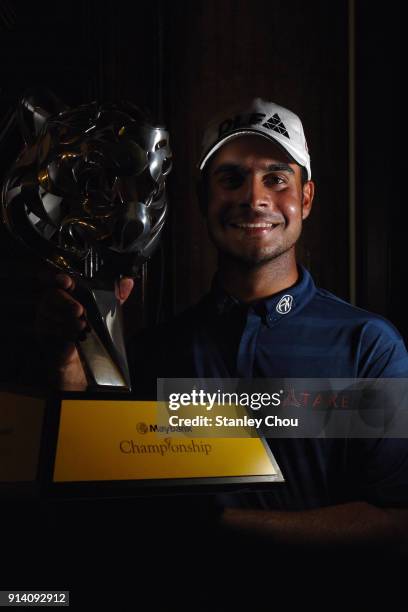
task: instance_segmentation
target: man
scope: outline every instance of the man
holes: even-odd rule
[[[155,377],[234,377],[305,378],[408,377],[408,356],[403,342],[397,331],[384,319],[356,308],[323,290],[316,288],[309,273],[297,264],[295,247],[302,230],[302,224],[311,212],[314,194],[309,155],[300,119],[290,111],[271,102],[256,99],[246,108],[224,116],[211,124],[205,134],[200,169],[199,198],[211,238],[218,251],[218,272],[211,291],[201,302],[171,323],[151,331],[145,341],[142,334],[129,348],[135,386],[148,397],[154,392]],[[405,440],[276,439],[268,441],[285,477],[285,485],[272,487],[268,492],[223,498],[224,510],[221,520],[224,526],[266,536],[272,541],[285,545],[312,544],[318,546],[382,547],[389,552],[406,542],[408,535],[408,447]],[[53,338],[53,360],[58,366],[58,383],[62,388],[77,389],[86,388],[86,380],[73,342],[86,326],[83,307],[69,295],[74,283],[68,276],[59,276],[60,289],[49,294],[40,319],[43,331]],[[120,299],[125,301],[134,283],[126,279],[121,282]]]

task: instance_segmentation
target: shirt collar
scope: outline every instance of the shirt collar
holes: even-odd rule
[[[251,308],[258,314],[264,318],[268,326],[272,326],[278,321],[283,318],[287,318],[295,314],[309,302],[315,294],[316,288],[310,273],[302,266],[298,265],[299,276],[298,281],[291,287],[285,289],[269,297],[263,299],[251,305],[245,305],[246,308]],[[220,284],[217,274],[214,278],[211,289],[210,300],[217,314],[222,315],[227,313],[238,306],[245,306],[242,302],[226,293]]]

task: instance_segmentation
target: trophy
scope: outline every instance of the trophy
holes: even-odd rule
[[[134,277],[140,267],[152,254],[158,244],[167,214],[165,182],[173,164],[168,133],[164,127],[154,125],[139,108],[128,102],[105,105],[93,103],[70,109],[48,91],[32,92],[22,97],[17,112],[18,121],[25,145],[4,182],[2,193],[2,217],[9,231],[27,248],[60,271],[71,275],[75,280],[74,297],[85,306],[89,332],[76,343],[90,385],[98,388],[131,391],[131,385],[124,340],[120,304],[115,295],[115,286],[122,277]]]

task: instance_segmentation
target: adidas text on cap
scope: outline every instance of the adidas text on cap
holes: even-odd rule
[[[298,116],[289,110],[272,102],[265,101],[260,98],[256,98],[251,103],[249,107],[241,110],[237,109],[233,110],[228,114],[217,118],[208,125],[204,134],[202,146],[202,151],[199,166],[201,172],[210,158],[218,149],[229,141],[240,136],[253,134],[264,137],[280,145],[296,163],[306,168],[308,179],[311,180],[311,173],[310,158],[301,120]]]

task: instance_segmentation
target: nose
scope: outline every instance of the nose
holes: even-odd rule
[[[255,209],[262,208],[266,208],[271,205],[270,196],[264,184],[261,176],[253,174],[247,176],[242,191],[241,198],[241,206]]]

